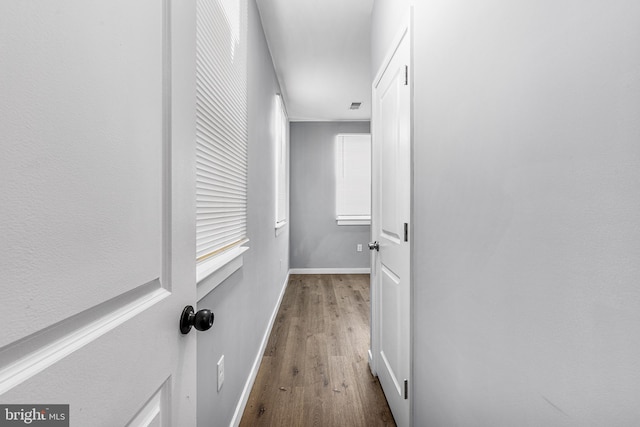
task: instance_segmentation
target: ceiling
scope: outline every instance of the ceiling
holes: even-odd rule
[[[370,22],[373,0],[256,0],[290,120],[295,121],[326,121],[369,120],[371,115],[370,30]],[[359,110],[350,110],[351,102],[362,102]]]

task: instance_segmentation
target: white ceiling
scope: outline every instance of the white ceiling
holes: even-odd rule
[[[257,0],[263,26],[285,101],[289,118],[293,121],[369,120],[371,115],[370,30],[370,22],[373,0]],[[349,110],[351,102],[363,102],[359,110]]]

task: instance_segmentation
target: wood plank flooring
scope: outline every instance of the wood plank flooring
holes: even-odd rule
[[[271,426],[321,426],[350,427],[395,426],[393,418],[377,379],[371,375],[368,365],[369,331],[369,275],[292,275],[265,351],[257,377],[240,424],[241,427]]]

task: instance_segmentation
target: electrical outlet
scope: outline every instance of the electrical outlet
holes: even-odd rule
[[[357,244],[357,252],[362,252],[362,248],[363,250],[362,244]]]
[[[223,354],[217,364],[217,389],[219,392],[222,387],[224,380],[224,356]]]

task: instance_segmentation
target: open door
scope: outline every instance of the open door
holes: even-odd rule
[[[0,405],[18,404],[14,409],[50,415],[41,405],[69,404],[69,413],[62,416],[74,426],[193,426],[196,414],[196,333],[181,334],[178,323],[183,307],[196,303],[195,276],[194,152],[195,126],[195,2],[167,0],[39,1],[4,0],[0,4],[0,202],[2,217],[0,224],[0,285],[2,297],[0,304]]]
[[[384,392],[398,426],[408,426],[410,422],[409,383],[411,377],[410,354],[410,244],[409,239],[411,204],[410,196],[411,182],[410,83],[409,77],[410,53],[409,30],[407,26],[401,33],[373,85],[372,150],[372,241],[369,247],[373,250],[371,283],[372,295],[372,312],[371,361],[372,369],[378,376]]]

